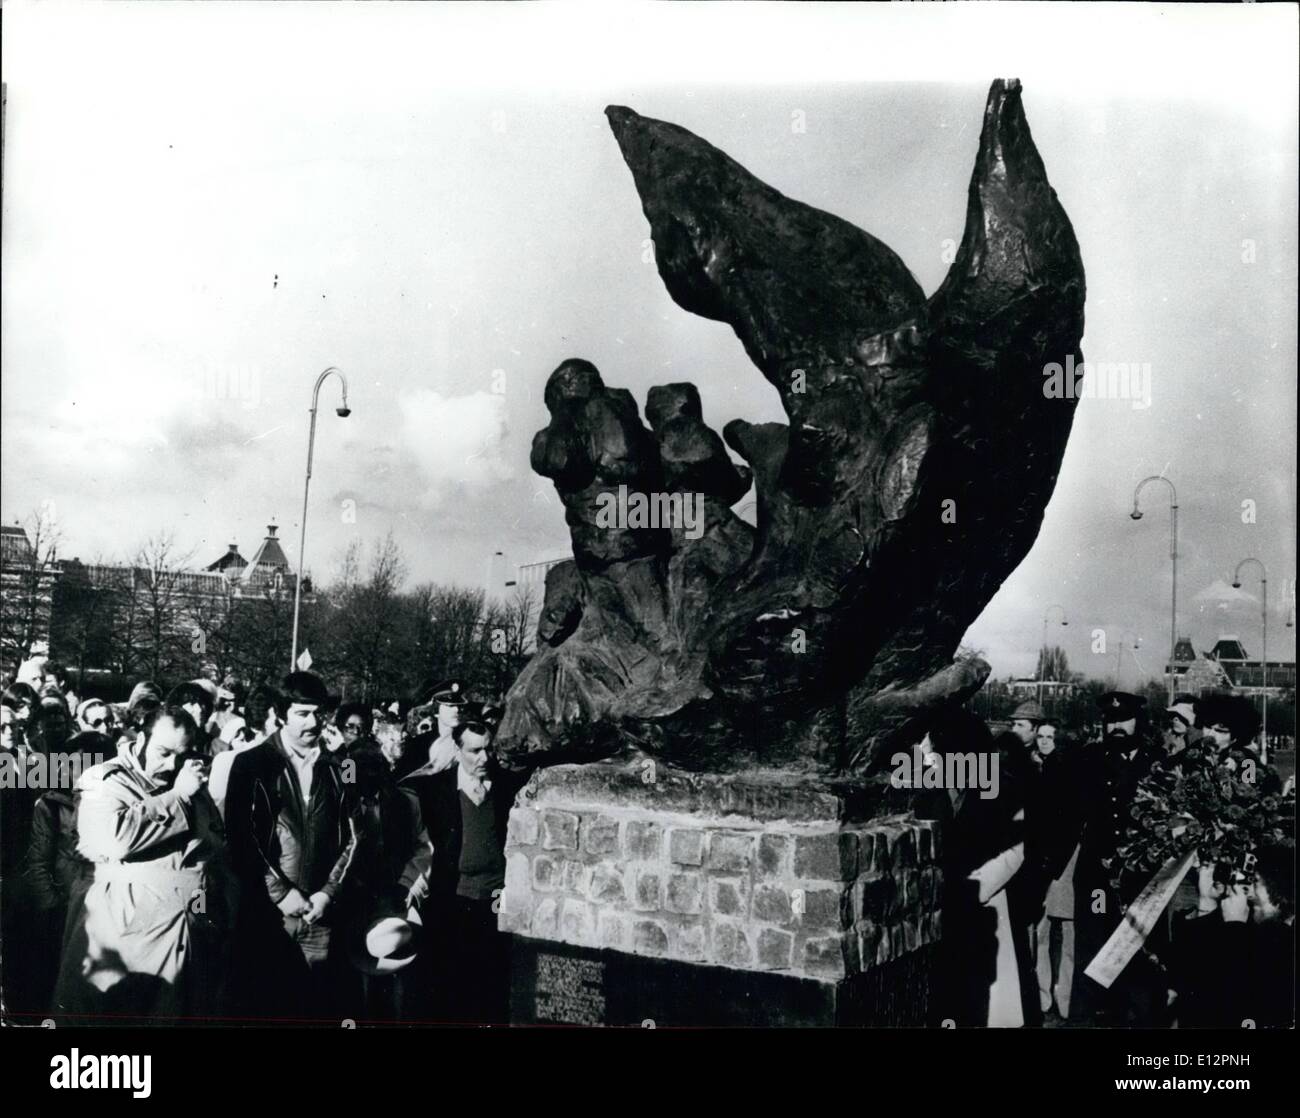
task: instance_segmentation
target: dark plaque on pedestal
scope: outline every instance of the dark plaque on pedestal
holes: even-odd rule
[[[809,979],[662,960],[512,936],[511,1023],[521,1025],[569,1025],[630,1027],[803,1026],[864,1025],[892,1026],[924,1024],[927,948],[837,985]]]

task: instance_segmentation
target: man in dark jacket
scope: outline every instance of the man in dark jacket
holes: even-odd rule
[[[32,907],[30,918],[36,931],[31,945],[34,961],[33,985],[40,991],[41,1005],[51,1006],[66,921],[70,909],[80,905],[93,877],[93,864],[77,850],[75,783],[85,771],[116,756],[113,741],[103,733],[86,730],[70,739],[65,750],[49,758],[49,787],[39,798],[34,807],[26,870]]]
[[[505,877],[504,848],[509,811],[528,774],[498,769],[491,749],[496,720],[478,704],[465,704],[453,733],[458,752],[457,764],[439,772],[432,761],[413,772],[401,783],[418,795],[422,818],[434,850],[429,893],[422,910],[432,955],[440,963],[436,1004],[445,1021],[505,1024],[508,1008],[508,963],[505,937],[496,927]]]
[[[33,754],[26,738],[26,726],[17,708],[27,697],[7,693],[5,703],[0,704],[0,991],[5,1011],[10,1014],[34,1014],[42,1010],[39,993],[32,986],[34,945],[27,879],[24,873],[36,794],[28,785],[27,776],[33,761]]]
[[[1122,922],[1127,907],[1148,882],[1139,875],[1122,876],[1118,891],[1111,883],[1117,849],[1124,838],[1138,784],[1147,774],[1160,752],[1144,714],[1145,699],[1128,693],[1109,692],[1099,697],[1105,736],[1099,746],[1085,747],[1077,773],[1082,831],[1074,881],[1076,956],[1071,1016],[1086,1025],[1161,1027],[1166,1019],[1167,985],[1152,955],[1163,950],[1163,930],[1160,924],[1107,990],[1083,972]]]
[[[348,975],[344,946],[333,932],[345,923],[346,889],[353,876],[359,841],[355,799],[345,771],[335,755],[319,746],[329,699],[324,683],[311,672],[292,672],[285,678],[277,709],[284,726],[259,745],[238,755],[232,765],[226,797],[226,817],[232,856],[243,887],[236,980],[243,1009],[259,1016],[309,1016],[328,1021],[347,1015]]]
[[[1037,736],[1046,717],[1040,704],[1032,700],[1020,703],[1012,714],[1010,728],[994,739],[999,752],[1002,794],[1024,809],[1024,865],[1006,888],[1020,974],[1023,1016],[1027,1027],[1042,1025],[1042,1014],[1035,970],[1037,929],[1049,880],[1043,874],[1045,854],[1043,848],[1044,824],[1047,814],[1043,793],[1042,758],[1036,750]]]

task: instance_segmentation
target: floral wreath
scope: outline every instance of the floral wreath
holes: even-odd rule
[[[1120,874],[1138,873],[1147,879],[1169,860],[1182,858],[1193,848],[1202,864],[1214,863],[1216,880],[1225,883],[1234,875],[1248,872],[1255,851],[1269,844],[1295,845],[1295,787],[1283,791],[1278,772],[1251,754],[1235,749],[1220,756],[1216,750],[1198,745],[1189,746],[1175,757],[1155,762],[1137,787],[1125,834],[1109,867],[1113,885],[1118,888]]]

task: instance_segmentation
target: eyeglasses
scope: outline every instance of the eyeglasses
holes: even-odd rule
[[[99,730],[110,724],[107,718],[102,717],[92,720],[89,724],[92,729]]]
[[[347,723],[344,728],[345,732],[352,734],[358,734],[364,731],[364,725],[357,723]]]

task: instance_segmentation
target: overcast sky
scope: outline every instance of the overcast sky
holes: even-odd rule
[[[1001,674],[1031,672],[1047,606],[1061,604],[1070,625],[1051,634],[1089,674],[1113,673],[1120,636],[1141,636],[1140,668],[1159,674],[1169,635],[1168,496],[1149,487],[1141,523],[1128,518],[1135,483],[1163,471],[1177,484],[1181,507],[1179,629],[1203,649],[1229,631],[1259,655],[1259,583],[1252,573],[1240,595],[1227,588],[1238,559],[1257,555],[1270,571],[1270,658],[1294,658],[1295,523],[1297,174],[1296,9],[1082,5],[710,6],[107,5],[6,5],[3,67],[7,84],[3,211],[3,518],[7,524],[52,501],[71,557],[125,557],[146,534],[168,528],[205,563],[236,541],[249,557],[273,518],[296,562],[311,383],[330,364],[348,374],[352,417],[337,419],[337,381],[323,388],[309,521],[308,568],[325,578],[347,542],[395,533],[414,579],[483,585],[495,549],[513,565],[566,554],[568,538],[552,487],[528,471],[530,438],[547,421],[540,390],[561,359],[584,356],[643,403],[650,385],[689,378],[700,387],[708,422],[783,420],[778,400],[728,329],[673,305],[645,251],[649,226],[601,110],[614,102],[691,128],[786,194],[851,220],[892,246],[930,294],[946,274],[945,240],[959,241],[988,81],[1019,75],[1032,134],[1079,239],[1088,280],[1086,358],[1150,365],[1151,401],[1083,400],[1039,541],[967,635]],[[1092,653],[1094,629],[1107,630],[1107,654]]]

